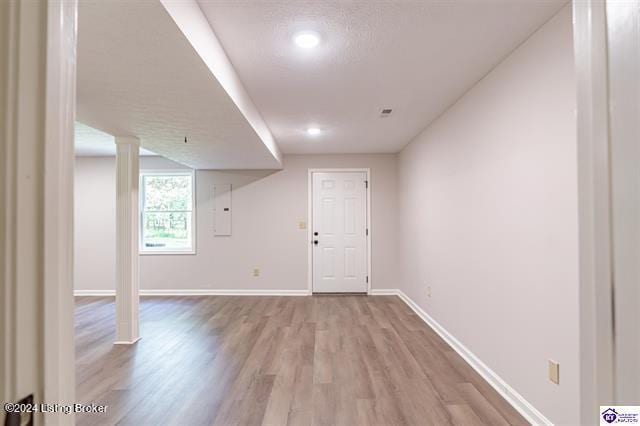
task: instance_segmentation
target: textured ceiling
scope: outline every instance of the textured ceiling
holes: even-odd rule
[[[199,4],[283,152],[288,153],[344,153],[395,152],[400,149],[563,6],[567,0],[451,1],[226,1],[200,0]],[[292,36],[300,30],[312,30],[321,34],[322,42],[316,49],[304,50],[292,44]],[[324,130],[322,136],[311,138],[304,133],[307,126],[316,126]],[[393,108],[392,117],[379,118],[381,108]]]
[[[135,136],[140,137],[142,146],[160,155],[195,168],[257,168],[261,169],[280,168],[281,164],[264,143],[240,110],[177,26],[160,1],[80,0],[79,6],[77,104],[77,120],[112,135]],[[189,143],[183,143],[186,135]]]
[[[78,122],[75,122],[75,155],[80,157],[91,156],[115,156],[116,152],[115,138],[113,136]],[[145,156],[152,156],[156,154],[145,149],[141,148],[140,155]]]

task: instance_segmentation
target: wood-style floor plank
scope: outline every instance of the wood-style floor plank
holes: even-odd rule
[[[227,296],[194,296],[190,297],[142,297],[140,307],[142,340],[131,346],[113,345],[115,335],[114,298],[80,297],[76,298],[76,363],[77,399],[81,402],[107,405],[106,414],[82,414],[77,416],[78,425],[446,425],[523,425],[528,423],[433,331],[396,296],[237,297]]]

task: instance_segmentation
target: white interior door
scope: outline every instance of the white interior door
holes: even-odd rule
[[[367,185],[365,172],[313,172],[312,177],[312,211],[313,293],[335,293],[367,292]]]

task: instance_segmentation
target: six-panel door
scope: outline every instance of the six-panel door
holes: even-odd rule
[[[366,172],[313,172],[312,177],[312,207],[313,293],[339,292],[367,292],[367,232]]]

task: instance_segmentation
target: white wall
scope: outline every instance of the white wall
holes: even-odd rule
[[[535,407],[556,424],[576,424],[578,417],[578,255],[575,103],[571,11],[567,6],[480,82],[400,153],[398,164],[401,239],[399,243],[403,291]],[[559,361],[561,382],[558,387],[547,379],[547,359]]]
[[[115,157],[76,157],[74,187],[74,288],[79,289],[115,289]]]
[[[397,232],[395,218],[396,194],[396,155],[292,155],[284,157],[284,169],[280,171],[196,171],[197,255],[141,255],[141,289],[252,289],[305,290],[307,286],[307,230],[299,229],[299,222],[307,222],[307,172],[309,168],[352,167],[371,167],[372,213],[372,288],[396,286],[397,280],[394,272],[396,256],[395,237]],[[76,233],[75,287],[79,290],[111,290],[115,288],[115,157],[77,157],[76,162]],[[232,183],[232,237],[213,237],[213,183]],[[159,157],[142,157],[140,169],[180,168],[181,166]],[[253,268],[260,268],[260,277],[253,277]]]

